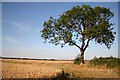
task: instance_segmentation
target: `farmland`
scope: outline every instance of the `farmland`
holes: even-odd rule
[[[2,78],[48,78],[55,77],[63,70],[71,76],[69,77],[76,78],[76,77],[83,78],[118,78],[118,69],[116,68],[107,68],[106,67],[96,68],[90,67],[86,64],[90,61],[88,61],[83,65],[79,65],[73,64],[73,61],[57,60],[30,60],[10,59],[1,59],[2,63]]]

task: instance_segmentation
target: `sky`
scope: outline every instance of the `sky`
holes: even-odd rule
[[[119,0],[2,0],[2,2],[29,2],[27,1],[32,2],[119,2]]]
[[[2,5],[2,56],[13,57],[26,57],[30,58],[49,59],[73,59],[80,53],[78,48],[74,46],[70,46],[66,45],[65,47],[61,48],[60,45],[56,46],[52,44],[48,43],[44,43],[44,39],[41,38],[41,36],[40,32],[43,28],[43,23],[47,20],[48,20],[50,16],[53,16],[54,18],[58,18],[60,14],[70,9],[74,6],[85,4],[89,5],[92,7],[99,6],[109,8],[114,13],[114,17],[111,20],[112,23],[115,23],[114,28],[115,33],[116,31],[115,40],[111,48],[112,49],[107,49],[105,45],[103,45],[95,44],[94,42],[90,42],[90,46],[88,48],[85,52],[85,59],[91,59],[95,56],[100,57],[100,56],[105,57],[111,56],[118,57],[118,3],[116,2],[3,2]]]

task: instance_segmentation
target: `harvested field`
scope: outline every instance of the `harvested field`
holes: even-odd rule
[[[62,70],[62,68],[65,72],[69,73],[72,77],[87,78],[118,78],[118,70],[116,69],[98,68],[100,69],[96,68],[92,68],[87,66],[87,64],[81,65],[77,65],[73,64],[73,61],[55,61],[39,60],[27,60],[11,59],[2,59],[2,78],[49,78],[57,76],[57,74],[61,72]]]

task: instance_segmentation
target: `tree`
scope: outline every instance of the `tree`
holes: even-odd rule
[[[113,29],[112,25],[114,24],[110,22],[110,19],[114,16],[113,12],[110,11],[110,9],[103,7],[98,6],[93,8],[89,5],[82,5],[81,7],[79,6],[74,7],[71,9],[65,12],[58,17],[58,19],[55,19],[52,17],[51,16],[49,20],[44,22],[43,27],[44,25],[43,31],[42,29],[41,34],[42,32],[41,37],[46,41],[44,42],[48,41],[48,42],[56,45],[60,44],[63,48],[65,44],[69,44],[71,46],[76,46],[80,51],[81,55],[82,63],[84,63],[84,54],[86,49],[88,48],[90,41],[96,41],[94,42],[102,45],[103,43],[109,50],[115,38],[114,34],[116,33],[112,31]]]

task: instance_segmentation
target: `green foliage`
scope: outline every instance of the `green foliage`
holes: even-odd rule
[[[43,27],[44,25],[43,31],[42,29],[41,34],[42,32],[41,37],[46,41],[44,42],[48,41],[50,43],[57,45],[61,44],[61,47],[64,47],[65,44],[67,44],[71,46],[75,46],[80,49],[82,56],[81,60],[79,60],[83,62],[81,63],[84,63],[84,53],[86,49],[89,45],[89,43],[91,40],[96,42],[97,43],[102,45],[103,44],[109,49],[111,46],[115,38],[115,36],[114,38],[115,32],[111,31],[113,30],[112,24],[113,26],[113,23],[110,23],[110,19],[114,16],[113,12],[110,11],[110,9],[103,7],[98,6],[93,8],[89,5],[84,5],[80,6],[76,6],[72,8],[71,9],[66,11],[57,18],[59,19],[55,19],[52,17],[51,16],[49,20],[44,22]],[[75,63],[79,63],[80,62],[76,60]],[[80,44],[82,45],[79,45]]]
[[[95,67],[104,66],[108,68],[113,68],[118,67],[116,68],[120,67],[120,59],[119,58],[115,58],[111,56],[112,57],[108,57],[104,58],[103,57],[97,58],[96,57],[92,59],[89,63],[89,65]]]
[[[114,25],[108,21],[113,17],[114,13],[109,10],[111,9],[106,9],[108,8],[98,6],[93,8],[91,6],[87,5],[82,5],[81,7],[79,6],[73,7],[72,9],[68,10],[62,14],[60,15],[58,19],[54,19],[52,16],[48,21],[45,21],[43,26],[44,26],[43,30],[40,32],[42,33],[41,37],[46,40],[45,41],[45,42],[48,41],[53,44],[57,45],[60,44],[62,48],[65,44],[69,44],[71,46],[76,46],[80,49],[86,50],[82,48],[84,48],[85,47],[84,45],[87,39],[89,44],[90,39],[91,40],[93,40],[97,43],[102,44],[104,44],[108,47],[106,48],[110,48],[114,40],[114,36],[115,32],[112,32],[113,28],[110,26]],[[83,46],[84,47],[77,46],[79,45],[75,42],[82,42]],[[88,47],[88,44],[87,45],[86,47]]]
[[[80,58],[80,54],[79,56],[78,54],[74,61],[74,64],[80,64],[82,62]]]
[[[81,63],[80,59],[75,59],[74,62],[74,64],[80,64]]]

